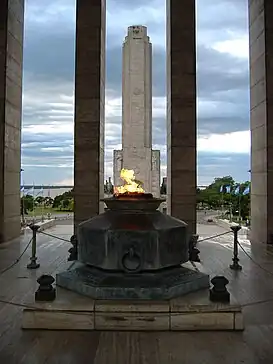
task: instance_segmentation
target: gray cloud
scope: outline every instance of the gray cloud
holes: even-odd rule
[[[28,167],[29,182],[36,178],[50,182],[71,178],[73,161],[73,135],[71,131],[54,134],[38,132],[32,134],[27,127],[45,125],[66,125],[73,122],[73,108],[72,101],[74,85],[75,17],[75,0],[46,0],[48,1],[28,0],[26,10],[24,69],[24,103],[22,159]],[[247,0],[197,0],[197,23],[198,99],[199,103],[198,116],[198,134],[222,133],[249,129],[248,59],[234,57],[226,53],[220,53],[211,47],[212,42],[225,40],[230,33],[240,36],[246,35],[247,19]],[[164,13],[164,0],[145,1],[117,0],[108,0],[108,18],[112,20],[125,10],[132,18],[116,20],[107,32],[107,78],[108,98],[115,98],[121,96],[121,45],[125,35],[127,26],[139,22],[134,16],[141,6],[147,10],[142,12],[153,44],[153,94],[157,97],[164,97],[166,93],[166,65],[164,16],[153,15],[153,11],[161,8]],[[240,167],[249,163],[247,155],[218,156],[198,154],[199,176],[205,181],[210,182],[212,176],[231,173],[238,179],[245,179]],[[112,151],[121,141],[121,120],[119,116],[107,117],[106,151],[105,151],[107,171],[112,162]],[[162,165],[166,164],[165,142],[166,144],[166,119],[164,115],[160,116],[155,115],[153,119],[153,144],[162,150]],[[44,167],[37,177],[37,170],[31,164],[44,165],[46,160],[51,166],[50,173],[46,172],[49,167]],[[62,166],[61,173],[56,166]]]
[[[217,31],[217,37],[220,41],[227,31],[245,32],[248,24],[248,18],[247,14],[248,8],[248,0],[223,0],[219,1],[213,0],[197,0],[197,24],[198,28],[204,31],[208,31],[213,32]]]
[[[227,154],[217,155],[210,153],[198,153],[197,160],[198,158],[198,168],[199,184],[208,184],[212,182],[212,176],[217,177],[231,175],[235,181],[242,182],[249,180],[249,175],[248,171],[250,168],[250,156],[243,154]]]
[[[31,33],[26,36],[24,54],[24,71],[34,74],[41,79],[47,79],[49,75],[53,78],[61,78],[70,81],[74,81],[74,56],[75,50],[74,37],[71,33],[63,34],[58,34],[54,37],[49,36],[43,32],[41,34],[37,33]]]
[[[118,8],[127,9],[133,9],[141,7],[146,7],[147,5],[147,0],[128,1],[129,0],[110,0],[112,1],[108,1],[107,6],[108,9],[114,9],[116,12],[120,9]],[[150,0],[150,2],[149,6],[157,5],[155,4],[159,1],[156,1]]]
[[[211,48],[202,45],[198,45],[197,52],[198,80],[199,96],[204,97],[213,96],[220,91],[241,90],[245,91],[249,84],[248,71],[248,60],[237,58],[225,53],[221,53]]]

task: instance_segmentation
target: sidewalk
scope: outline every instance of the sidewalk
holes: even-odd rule
[[[216,224],[223,228],[227,229],[227,230],[231,228],[231,226],[235,226],[240,224],[233,222],[231,222],[227,219],[221,219],[217,218],[214,220]],[[241,226],[241,230],[239,230],[238,234],[240,235],[249,236],[250,230],[250,228],[245,226]]]

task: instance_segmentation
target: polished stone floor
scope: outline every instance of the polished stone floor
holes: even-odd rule
[[[243,333],[225,332],[199,332],[185,333],[163,332],[80,332],[24,331],[20,329],[23,305],[31,299],[37,287],[36,279],[43,273],[55,274],[69,266],[66,261],[70,245],[68,241],[72,232],[72,225],[67,222],[45,231],[51,235],[60,237],[62,240],[42,234],[38,234],[38,244],[37,255],[41,268],[31,271],[26,268],[31,252],[30,246],[17,265],[0,276],[0,363],[19,364],[75,364],[93,363],[98,364],[166,364],[170,363],[179,364],[215,364],[224,363],[268,364],[272,363],[273,351],[272,341],[273,335],[273,272],[273,257],[273,252],[264,246],[250,246],[249,241],[241,237],[240,241],[245,252],[240,249],[240,257],[243,268],[241,272],[231,271],[228,265],[232,263],[232,234],[199,242],[202,263],[197,267],[213,276],[217,274],[223,274],[230,280],[229,289],[243,306],[246,328]],[[30,236],[30,232],[26,232],[22,239],[0,246],[0,267],[1,271],[15,261],[25,248]],[[198,224],[200,240],[226,231],[215,225]]]

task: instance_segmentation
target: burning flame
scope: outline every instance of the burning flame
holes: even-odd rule
[[[114,189],[114,193],[115,195],[129,193],[143,193],[145,192],[141,185],[143,184],[139,181],[137,181],[135,177],[134,170],[122,169],[120,173],[120,178],[125,182],[124,185],[120,186],[115,186]]]

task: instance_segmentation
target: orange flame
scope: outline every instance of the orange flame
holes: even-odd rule
[[[141,185],[142,184],[140,181],[136,181],[134,170],[122,169],[120,173],[120,178],[125,182],[124,185],[120,186],[115,186],[114,189],[114,193],[115,195],[133,193],[143,193],[145,192]]]

